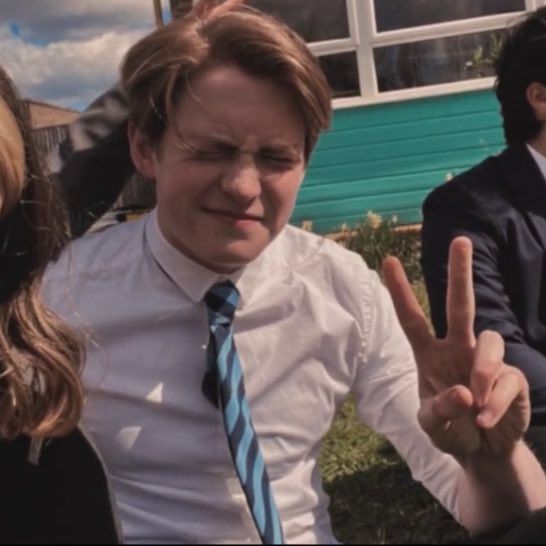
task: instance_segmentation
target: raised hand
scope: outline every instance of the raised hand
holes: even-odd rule
[[[439,340],[431,334],[424,314],[411,288],[400,262],[396,258],[388,257],[383,264],[384,279],[393,300],[399,320],[412,346],[418,367],[421,404],[419,423],[438,448],[463,460],[469,457],[502,455],[510,452],[527,429],[530,419],[530,406],[527,381],[519,370],[504,363],[504,344],[500,334],[488,331],[484,332],[476,339],[473,332],[475,308],[472,280],[472,245],[469,239],[460,237],[451,243],[449,259],[448,288],[446,307],[448,327],[447,338]]]

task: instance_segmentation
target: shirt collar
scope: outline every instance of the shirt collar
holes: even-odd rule
[[[531,145],[527,144],[527,147],[530,153],[535,160],[541,172],[543,177],[546,182],[546,157],[533,148]]]
[[[164,237],[159,226],[157,216],[157,208],[146,219],[145,231],[147,244],[154,259],[163,271],[195,304],[202,301],[207,291],[216,283],[227,279],[231,280],[240,292],[239,309],[247,304],[260,281],[264,253],[250,264],[228,275],[215,272],[199,264],[185,255],[176,248]]]

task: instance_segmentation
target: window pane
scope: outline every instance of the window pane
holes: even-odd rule
[[[490,76],[494,75],[493,63],[498,54],[505,30],[499,30],[446,38],[386,47],[376,49],[374,53],[379,91],[386,91],[444,83]]]
[[[335,98],[358,96],[360,95],[357,58],[356,52],[345,53],[322,56],[318,59],[322,68],[326,75]]]
[[[248,4],[265,12],[275,15],[284,21],[304,38],[308,43],[349,37],[349,31],[346,0],[250,0]]]
[[[522,11],[526,9],[525,0],[374,0],[377,29],[380,32],[451,21],[503,13]]]

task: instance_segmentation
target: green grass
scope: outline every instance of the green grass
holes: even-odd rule
[[[348,544],[419,544],[442,544],[453,543],[466,537],[464,531],[421,485],[413,481],[406,465],[386,440],[371,431],[359,422],[353,402],[349,400],[340,411],[323,445],[320,462],[325,489],[331,498],[330,512],[335,536],[342,542]],[[428,316],[428,304],[423,283],[419,282],[413,285],[418,298]]]
[[[452,543],[467,536],[460,527],[420,484],[413,481],[406,465],[387,441],[359,423],[354,405],[350,400],[341,410],[324,442],[320,462],[325,490],[331,497],[330,513],[335,536],[344,544],[441,544]]]

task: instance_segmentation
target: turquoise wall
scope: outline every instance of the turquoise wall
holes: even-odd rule
[[[502,149],[504,144],[498,105],[492,91],[479,91],[432,98],[339,110],[335,112],[331,130],[322,136],[312,158],[297,202],[292,221],[296,226],[311,220],[313,231],[320,233],[338,231],[342,224],[352,225],[362,219],[369,210],[380,214],[385,218],[397,217],[399,223],[417,223],[421,221],[421,205],[427,194],[451,175],[457,174]]]

